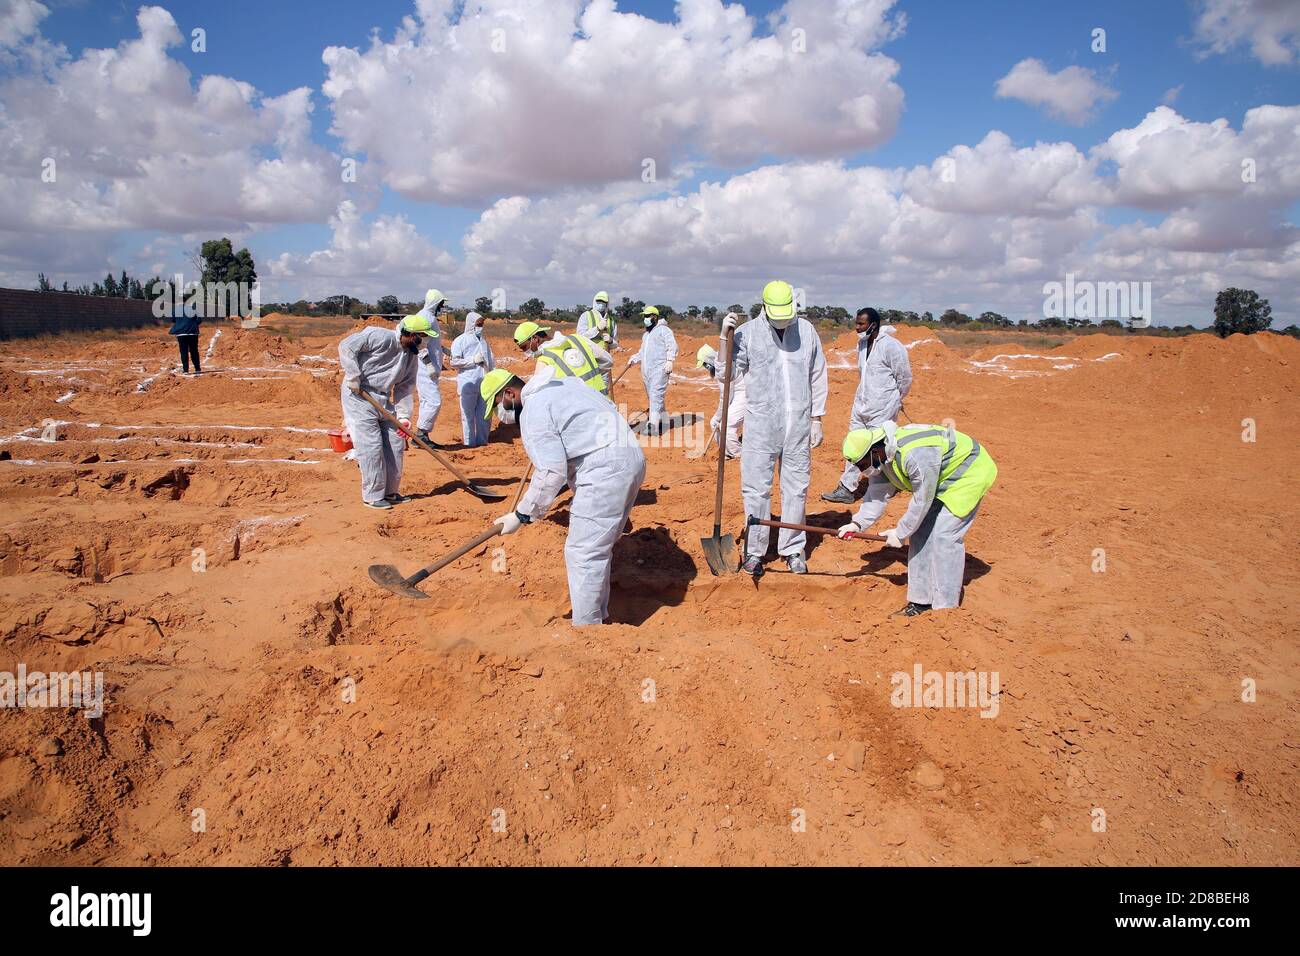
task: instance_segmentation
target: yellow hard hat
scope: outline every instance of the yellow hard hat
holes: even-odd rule
[[[521,345],[538,334],[550,332],[551,328],[541,326],[537,323],[530,321],[526,321],[518,326],[514,334],[514,339],[517,344]]]
[[[426,291],[425,304],[426,309],[438,303],[446,301],[443,293],[436,289],[430,289]]]
[[[600,291],[595,294],[594,301],[602,301],[608,303],[609,301],[609,294],[605,291]]]
[[[700,368],[707,362],[713,362],[716,358],[718,352],[710,346],[706,344],[701,346],[696,355],[697,359],[696,367]]]
[[[433,330],[431,324],[426,316],[420,315],[409,315],[401,320],[400,326],[401,330],[410,333],[418,333],[428,336],[437,337],[438,333]]]
[[[855,464],[861,461],[872,447],[886,439],[886,433],[884,429],[879,427],[852,430],[846,435],[842,447],[843,457],[848,461]]]
[[[486,373],[480,384],[480,394],[486,405],[484,418],[490,420],[495,408],[495,400],[498,393],[516,376],[506,369],[495,369]]]
[[[659,316],[660,313],[656,306],[645,306],[642,311],[642,316],[651,316],[649,315]]]
[[[779,321],[793,319],[795,314],[793,289],[788,283],[780,280],[770,281],[764,288],[762,294],[763,304],[768,317]]]

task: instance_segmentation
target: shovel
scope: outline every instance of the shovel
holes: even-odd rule
[[[430,596],[414,587],[443,567],[486,542],[500,533],[500,527],[494,523],[490,528],[460,547],[408,577],[403,577],[396,567],[391,565],[371,565],[368,569],[369,576],[374,582],[398,595],[414,599],[426,599]],[[520,482],[512,507],[516,508],[533,469],[531,462]]]
[[[688,451],[685,456],[687,460],[696,460],[704,456],[719,433],[716,429],[711,431],[709,437],[704,446],[696,450]]]
[[[470,481],[448,459],[417,435],[408,435],[409,439],[419,447],[426,451],[455,476],[458,481],[471,493],[485,501],[494,501],[503,500],[507,495],[492,491]],[[408,434],[402,427],[400,421],[369,394],[359,389],[353,389],[354,392],[364,398],[379,412],[381,416],[399,429],[404,434]]]
[[[415,599],[428,599],[429,595],[419,590],[415,586],[443,567],[500,534],[501,527],[494,523],[490,528],[458,548],[408,577],[403,577],[396,567],[391,565],[371,565],[368,569],[369,577],[378,585],[400,596]]]
[[[721,524],[726,454],[719,454],[713,533],[711,537],[701,539],[701,546],[710,569],[715,576],[728,575],[736,572],[738,566],[734,536],[721,534]],[[723,389],[721,413],[718,435],[725,434],[727,426],[727,413],[730,400],[732,369],[734,362],[732,351],[734,329],[728,329],[725,341],[727,361]]]
[[[787,529],[827,535],[838,535],[837,529],[802,524],[788,523],[751,516],[747,518],[747,526],[758,525],[781,529]],[[849,538],[867,540],[885,541],[887,536],[863,532],[850,533]]]

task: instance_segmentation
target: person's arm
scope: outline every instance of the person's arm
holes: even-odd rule
[[[890,367],[899,388],[900,398],[904,398],[908,395],[913,380],[909,357],[906,347],[892,338],[893,345],[888,356]]]
[[[828,395],[828,372],[824,354],[819,337],[813,328],[812,333],[814,337],[814,351],[810,374],[811,400],[811,414],[814,419],[820,420],[825,413]]]
[[[453,369],[460,371],[466,370],[474,367],[477,363],[467,354],[469,350],[461,337],[458,337],[453,344],[450,357],[450,363]]]
[[[354,334],[343,339],[338,348],[340,364],[343,373],[345,385],[350,389],[359,388],[361,381],[360,361],[362,356],[366,353],[364,335]]]
[[[731,357],[733,364],[733,376],[741,376],[747,373],[749,368],[748,345],[744,327],[735,329],[733,333],[733,343]],[[721,348],[725,349],[725,333],[722,338]]]
[[[606,375],[612,371],[614,362],[613,357],[596,342],[592,340],[591,345],[592,351],[597,363],[597,367],[601,374]]]
[[[583,312],[578,319],[575,335],[591,340],[597,339],[599,333],[592,318],[592,314],[589,310]]]
[[[528,488],[516,509],[518,514],[537,520],[543,517],[567,482],[567,454],[546,402],[530,407],[527,432],[523,436],[526,451],[534,466],[534,473]]]
[[[912,497],[908,508],[897,524],[895,530],[900,540],[907,539],[917,530],[933,502],[937,489],[941,459],[940,449],[926,446],[910,453],[906,461],[906,468],[912,487]]]
[[[678,345],[674,332],[665,326],[668,340],[666,347],[666,361],[669,363],[675,362],[679,353]]]
[[[897,489],[882,475],[873,475],[869,480],[861,505],[851,521],[859,531],[864,531],[871,527],[885,512],[888,502]]]

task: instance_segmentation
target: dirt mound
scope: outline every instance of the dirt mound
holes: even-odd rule
[[[57,400],[69,392],[68,388],[8,369],[0,369],[0,420],[30,425],[51,418],[58,420],[68,417],[69,411]]]

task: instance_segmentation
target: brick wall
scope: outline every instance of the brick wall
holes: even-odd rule
[[[0,340],[27,337],[55,332],[82,331],[107,328],[133,328],[162,323],[169,327],[170,320],[158,320],[152,315],[152,301],[77,295],[59,292],[41,292],[0,288]]]

